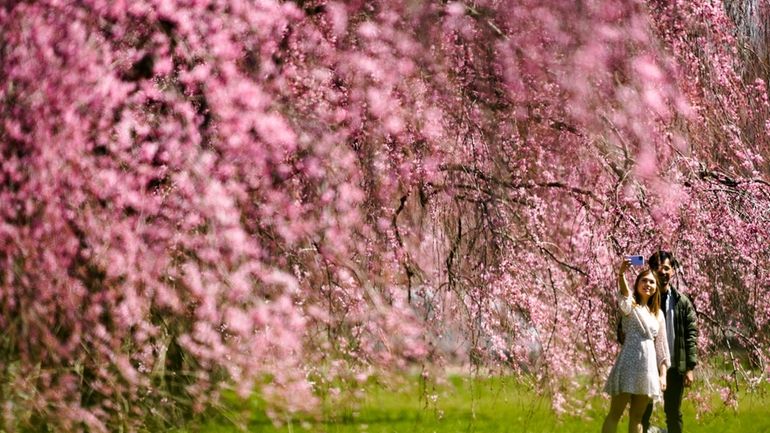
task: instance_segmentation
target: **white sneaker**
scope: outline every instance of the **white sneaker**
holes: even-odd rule
[[[667,429],[661,428],[654,426],[650,426],[647,431],[647,433],[667,433]]]

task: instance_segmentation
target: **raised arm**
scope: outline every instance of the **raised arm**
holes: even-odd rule
[[[630,315],[633,307],[633,299],[629,291],[628,285],[625,276],[626,271],[630,265],[630,261],[625,257],[618,270],[618,284],[620,297],[619,304],[620,309],[624,315]]]
[[[630,265],[630,259],[624,258],[620,265],[618,272],[618,285],[621,296],[625,298],[629,297],[629,290],[627,282],[625,277],[625,273]]]

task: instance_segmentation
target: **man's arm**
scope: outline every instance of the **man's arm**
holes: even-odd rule
[[[687,297],[685,325],[685,343],[686,361],[685,386],[689,386],[692,382],[694,378],[693,371],[696,366],[698,361],[697,346],[698,331],[697,320],[697,313],[691,301]]]

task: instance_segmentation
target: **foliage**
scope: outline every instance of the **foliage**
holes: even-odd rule
[[[542,387],[552,390],[557,411],[570,407],[562,394],[576,375],[590,374],[599,383],[615,354],[613,269],[620,255],[669,248],[685,263],[680,286],[693,298],[701,316],[703,355],[736,348],[745,351],[759,378],[735,362],[734,369],[756,383],[766,375],[770,299],[759,290],[770,283],[770,177],[767,73],[717,1],[548,0],[406,1],[145,0],[131,1],[6,1],[0,5],[0,308],[3,421],[6,429],[27,425],[58,430],[136,430],[149,417],[164,425],[215,403],[222,389],[236,388],[244,397],[255,391],[272,403],[271,414],[310,409],[318,403],[313,386],[337,380],[357,383],[376,370],[400,370],[415,362],[507,364],[515,374],[535,373]]]

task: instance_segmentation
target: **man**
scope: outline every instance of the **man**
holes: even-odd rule
[[[667,386],[663,394],[667,428],[667,433],[682,433],[682,420],[681,405],[685,387],[689,387],[694,381],[694,369],[697,364],[697,346],[696,342],[698,334],[696,313],[692,303],[687,296],[678,291],[671,283],[679,267],[678,263],[671,253],[666,251],[658,251],[651,256],[648,261],[649,267],[657,273],[661,292],[661,308],[665,318],[671,365],[667,372]],[[648,432],[653,406],[652,401],[648,406],[642,418],[642,424],[644,432]]]

